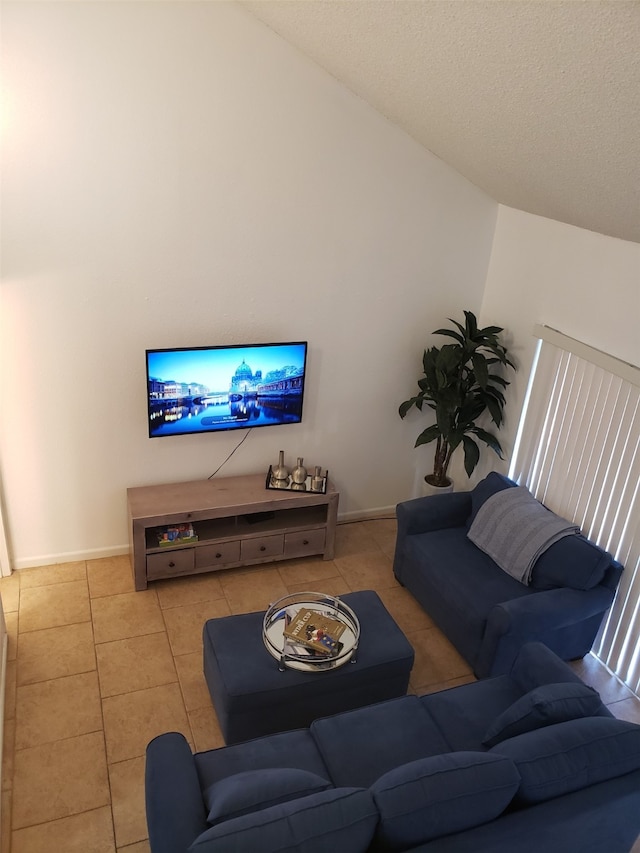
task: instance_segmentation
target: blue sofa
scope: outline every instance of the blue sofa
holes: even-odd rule
[[[553,544],[535,561],[530,585],[525,585],[500,568],[493,559],[471,542],[467,533],[480,508],[496,492],[516,486],[515,482],[493,471],[472,490],[422,498],[400,503],[397,507],[397,538],[393,570],[398,581],[408,589],[469,664],[479,679],[508,672],[521,646],[528,641],[541,641],[565,660],[579,659],[589,652],[604,616],[613,600],[623,567],[613,557],[579,534],[568,535]]]
[[[613,718],[595,691],[583,684],[568,666],[542,644],[530,642],[521,649],[509,673],[421,697],[410,695],[316,720],[309,728],[280,733],[194,755],[181,733],[162,734],[148,745],[146,760],[146,805],[151,853],[355,853],[408,850],[429,853],[628,853],[640,831],[640,726]]]

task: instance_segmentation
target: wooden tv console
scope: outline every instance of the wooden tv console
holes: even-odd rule
[[[136,591],[146,589],[149,581],[321,554],[326,560],[333,559],[339,494],[329,480],[326,493],[268,490],[265,486],[266,475],[248,475],[235,477],[131,488],[127,489],[130,550]],[[198,538],[195,542],[164,546],[158,546],[157,529],[190,522]]]

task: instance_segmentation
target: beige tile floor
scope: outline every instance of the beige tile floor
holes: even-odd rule
[[[334,594],[368,588],[376,590],[416,650],[410,689],[418,694],[474,680],[469,667],[412,598],[393,578],[391,563],[395,539],[395,523],[388,519],[339,525],[336,554],[333,562],[316,558],[155,583],[145,592],[134,592],[128,556],[24,570],[0,581],[0,587],[9,635],[2,784],[2,853],[149,853],[144,808],[144,753],[147,742],[162,731],[181,730],[196,751],[219,747],[224,743],[202,674],[201,632],[204,621],[213,617],[263,609],[282,594],[313,588]],[[599,691],[617,716],[640,722],[640,702],[592,657],[574,665],[582,676]]]

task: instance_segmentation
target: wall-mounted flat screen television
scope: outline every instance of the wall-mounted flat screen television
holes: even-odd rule
[[[156,437],[224,431],[242,428],[298,423],[302,418],[307,348],[307,342],[257,344],[146,350],[149,437]]]

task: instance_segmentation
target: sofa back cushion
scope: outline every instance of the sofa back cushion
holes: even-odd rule
[[[213,824],[297,798],[306,796],[333,787],[328,780],[308,771],[295,768],[270,768],[250,770],[238,773],[221,780],[209,786],[204,793],[205,804],[208,810],[208,823]]]
[[[610,555],[582,535],[578,534],[563,538],[553,544],[539,556],[532,570],[531,586],[539,590],[567,587],[579,590],[588,590],[599,584],[603,579],[612,559]]]
[[[550,725],[566,721],[599,714],[604,707],[599,695],[593,688],[581,683],[564,682],[543,685],[534,689],[523,696],[511,705],[491,723],[483,739],[483,745],[491,747],[504,740]]]
[[[640,768],[640,726],[610,717],[587,717],[542,728],[501,742],[490,750],[490,754],[505,756],[514,762],[522,778],[515,800],[520,804],[529,805],[548,800],[633,771]]]
[[[202,833],[188,848],[188,853],[246,853],[251,850],[260,853],[326,853],[333,850],[342,853],[365,853],[373,838],[378,818],[378,813],[371,792],[353,787],[329,790],[277,805],[219,823]]]
[[[339,787],[354,786],[367,788],[386,772],[406,762],[448,752],[450,748],[448,743],[416,695],[408,695],[316,720],[311,724],[311,731],[334,784]]]
[[[376,835],[376,841],[381,850],[403,850],[442,836],[461,831],[494,819],[507,807],[519,787],[520,776],[511,760],[495,760],[498,756],[475,752],[453,752],[407,763],[383,775],[370,788],[380,813],[380,821]]]
[[[467,521],[467,528],[471,526],[480,508],[489,497],[504,489],[517,486],[515,482],[497,472],[491,472],[472,489],[470,494],[471,500],[471,513]]]
[[[580,534],[561,538],[545,550],[536,561],[532,571],[530,586],[539,590],[545,590],[566,587],[582,590],[591,589],[600,583],[612,562],[612,556]],[[471,512],[467,522],[467,529],[470,528],[481,506],[493,495],[508,488],[518,486],[514,481],[497,472],[491,472],[471,490]]]

